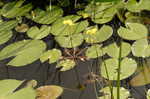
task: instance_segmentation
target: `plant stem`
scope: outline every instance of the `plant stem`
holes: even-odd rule
[[[117,81],[117,99],[120,99],[120,77],[121,63],[121,56],[122,46],[122,42],[121,40],[119,52],[118,64],[118,68]]]

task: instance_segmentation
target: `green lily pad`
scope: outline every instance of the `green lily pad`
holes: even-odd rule
[[[147,94],[147,99],[150,99],[150,89],[148,89]]]
[[[97,43],[102,42],[110,38],[113,32],[112,28],[111,27],[107,25],[103,25],[98,31],[98,27],[97,26],[91,27],[88,28],[84,33],[84,38],[87,43]]]
[[[62,55],[60,50],[56,49],[51,49],[53,50],[49,50],[44,53],[43,54],[40,58],[41,62],[44,62],[48,60],[49,58],[49,62],[50,64],[56,62],[60,59],[61,55]]]
[[[59,20],[56,21],[52,26],[51,33],[56,36],[61,36],[74,34],[82,32],[89,24],[88,25],[88,21],[85,21],[75,22],[82,17],[74,15],[73,15],[68,16],[64,17]]]
[[[150,55],[150,45],[148,43],[147,39],[142,39],[135,41],[132,46],[131,48],[132,50],[133,55],[137,57],[144,57],[142,58],[149,57]]]
[[[99,99],[111,99],[110,96],[111,98],[111,93],[109,87],[106,87],[102,89],[101,88],[100,92],[104,93],[104,96],[99,97]],[[130,97],[130,92],[126,89],[122,87],[118,90],[120,90],[120,99],[128,99],[129,95]],[[112,90],[113,88],[113,98],[116,99],[117,99],[117,87],[113,87]]]
[[[136,86],[134,87],[139,86],[143,86],[149,84],[150,84],[150,67],[146,65],[145,65],[143,66],[142,67],[142,68],[137,75],[130,80],[130,85],[132,86]]]
[[[116,43],[113,43],[104,48],[107,54],[112,57],[115,58],[119,58],[120,49],[119,45],[118,47]],[[131,45],[129,43],[123,42],[122,41],[121,48],[121,57],[124,57],[128,55],[131,51]]]
[[[0,44],[4,44],[5,43],[11,38],[13,34],[11,29],[12,29],[17,25],[17,21],[14,20],[5,22],[4,21],[2,22],[0,22]]]
[[[56,67],[56,68],[60,68],[61,67],[60,71],[66,71],[71,69],[74,68],[75,64],[76,65],[74,61],[69,59],[64,59],[66,60],[62,60],[59,62],[58,63]]]
[[[100,24],[103,24],[108,22],[112,20],[117,11],[116,7],[117,7],[118,4],[114,4],[113,2],[102,2],[100,3],[96,3],[96,5],[91,3],[92,4],[90,4],[85,8],[85,12],[90,15],[91,18],[93,22]]]
[[[0,51],[0,60],[3,60],[11,57],[15,57],[8,63],[8,65],[17,66],[23,66],[31,63],[35,61],[40,58],[40,57],[45,50],[46,49],[46,45],[43,41],[39,40],[22,40],[24,41],[19,41],[11,44],[7,46]]]
[[[14,90],[17,88],[22,84],[22,81],[15,80],[11,79],[7,80],[1,80],[0,83],[0,90],[1,88],[0,95],[0,99],[20,99],[21,96],[21,99],[35,99],[36,95],[36,93],[34,89],[30,87],[26,87],[16,91]]]
[[[112,58],[106,60],[102,63],[101,68],[101,75],[105,78],[106,78],[110,80],[117,80],[118,72],[118,66],[119,68],[118,63],[119,65],[118,59]],[[121,66],[120,73],[120,80],[127,78],[134,73],[137,67],[137,65],[136,61],[132,60],[134,59],[129,58],[125,58],[121,61],[121,65],[120,68]],[[107,74],[108,73],[109,77],[109,79],[107,76]],[[106,74],[106,70],[108,72]]]
[[[40,29],[36,26],[31,27],[27,32],[27,34],[30,38],[35,39],[41,39],[49,35],[50,33],[51,26],[50,28],[50,26],[42,25]]]
[[[142,25],[144,24],[136,23],[126,23],[126,28],[121,26],[118,30],[118,32],[119,36],[125,39],[130,40],[135,40],[143,38],[146,38],[148,34],[148,30],[147,30],[146,26]]]
[[[30,16],[28,13],[26,16],[28,18],[32,20],[37,23],[44,24],[50,24],[54,22],[58,19],[62,17],[63,13],[63,10],[60,8],[56,6],[51,6],[49,9],[49,5],[46,10],[47,11],[38,8],[32,11],[31,12]]]
[[[89,58],[96,58],[104,55],[106,53],[103,52],[101,46],[103,45],[99,45],[97,44],[95,45],[94,45],[90,47],[86,50],[86,56]]]
[[[73,48],[78,46],[82,44],[83,40],[83,36],[80,32],[80,34],[76,34],[67,36],[56,36],[55,39],[59,44],[61,47],[68,48]]]
[[[148,5],[150,5],[150,1],[148,0],[141,0],[138,2],[135,0],[128,0],[128,1],[125,6],[129,11],[134,12],[139,12],[143,10],[150,10],[150,6]]]
[[[8,3],[4,5],[1,11],[1,13],[4,17],[11,18],[22,16],[23,16],[32,9],[32,4],[27,4],[23,6],[22,4],[23,4],[25,0],[18,0],[20,1],[16,1]]]

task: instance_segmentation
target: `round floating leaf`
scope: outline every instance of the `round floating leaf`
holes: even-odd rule
[[[113,43],[111,44],[106,47],[105,48],[105,52],[110,56],[114,58],[119,58],[120,48],[121,47],[118,47],[116,43]],[[131,45],[129,43],[123,42],[122,41],[121,48],[121,57],[124,57],[128,55],[131,51]]]
[[[86,14],[87,12],[88,16],[90,16],[93,22],[100,24],[103,24],[108,22],[112,20],[114,16],[117,12],[118,5],[119,7],[122,2],[117,3],[111,2],[101,2],[99,3],[95,3],[97,4],[91,3],[86,7],[85,12]]]
[[[49,62],[50,64],[56,62],[60,59],[61,55],[62,55],[60,50],[56,49],[51,49],[53,50],[49,50],[44,53],[43,54],[40,58],[41,62],[44,62],[48,60],[49,58]]]
[[[89,58],[96,58],[104,55],[106,53],[103,52],[101,46],[103,45],[99,45],[97,44],[95,45],[94,45],[90,47],[86,50],[86,56]]]
[[[48,86],[42,86],[36,89],[38,94],[36,95],[38,96],[37,99],[57,99],[63,92],[63,88],[59,86],[53,85],[48,85],[50,86],[46,85]]]
[[[32,9],[32,4],[27,4],[23,6],[22,4],[23,4],[25,0],[18,0],[20,1],[11,2],[4,5],[1,11],[1,13],[4,17],[11,18],[22,16],[23,16]]]
[[[2,31],[4,32],[0,32],[0,45],[6,43],[12,36],[12,31]]]
[[[17,21],[14,20],[5,22],[4,21],[2,22],[0,22],[0,44],[2,44],[8,41],[12,36],[13,35],[11,29],[12,29],[17,25]]]
[[[51,27],[50,26],[42,25],[40,29],[36,26],[31,27],[27,32],[27,34],[30,38],[35,39],[41,39],[49,35]]]
[[[52,6],[49,8],[48,6],[45,12],[44,10],[38,8],[31,12],[31,15],[27,15],[26,17],[32,20],[37,23],[44,24],[50,24],[57,20],[58,19],[63,15],[63,10],[60,8],[56,6]]]
[[[141,0],[138,2],[135,0],[128,0],[128,1],[125,6],[129,11],[134,12],[139,12],[143,10],[150,10],[150,6],[148,5],[150,5],[150,1],[148,0]]]
[[[145,65],[142,67],[142,69],[135,77],[130,80],[130,85],[135,86],[143,86],[150,83],[150,67]]]
[[[110,98],[111,96],[110,88],[108,87],[106,87],[100,90],[100,92],[104,93],[104,95],[98,98],[101,99],[112,99]],[[118,90],[120,90],[120,99],[126,99],[130,96],[130,92],[126,89],[122,87]],[[117,87],[113,87],[112,90],[113,88],[113,95],[114,99],[117,99],[117,93],[118,95],[117,91]]]
[[[111,80],[117,80],[118,72],[118,66],[119,68],[118,63],[119,65],[118,59],[112,58],[110,59],[108,59],[103,62],[101,68],[101,74],[103,77],[108,79]],[[137,64],[133,59],[129,58],[125,58],[121,61],[121,65],[120,68],[121,66],[120,73],[120,80],[127,78],[134,73],[137,67]],[[109,78],[107,76],[107,75],[108,72]],[[106,74],[106,69],[107,71],[107,72]]]
[[[144,24],[136,23],[126,23],[126,29],[125,27],[121,27],[118,29],[118,33],[120,37],[121,37],[128,40],[135,40],[143,38],[146,38],[148,34],[148,30],[147,30],[146,26],[142,25]]]
[[[150,55],[150,45],[148,45],[148,43],[147,39],[142,39],[135,41],[133,44],[131,50],[132,48],[132,52],[134,56],[139,57],[144,57],[142,58],[146,57],[149,57]]]
[[[73,34],[75,35],[63,36],[56,36],[55,38],[57,42],[58,42],[61,47],[68,48],[73,48],[78,46],[82,44],[83,40],[83,35],[81,34]]]
[[[66,71],[71,69],[74,68],[75,64],[76,65],[74,61],[69,59],[64,59],[66,60],[63,60],[59,62],[58,63],[56,67],[59,68],[61,67],[60,71]]]
[[[18,23],[16,20],[12,20],[10,21],[6,21],[0,22],[0,32],[2,32],[10,30],[14,28]]]
[[[72,15],[68,16],[67,16],[60,19],[55,22],[52,26],[51,33],[56,36],[60,36],[69,35],[77,33],[79,33],[85,29],[88,25],[88,21],[82,21],[75,23],[77,20],[81,18],[80,16]]]
[[[150,89],[148,89],[147,94],[147,99],[150,99]]]
[[[24,32],[28,31],[29,27],[27,24],[23,24],[16,26],[15,29],[17,32]]]
[[[35,99],[36,95],[36,92],[30,87],[26,87],[19,90],[15,91],[17,87],[18,88],[22,83],[22,81],[14,80],[11,79],[7,80],[1,80],[0,83],[0,90],[1,88],[0,95],[0,99],[20,99],[21,96],[21,99]]]
[[[87,43],[97,43],[102,42],[106,40],[111,37],[111,36],[113,32],[112,28],[111,27],[107,25],[104,25],[98,30],[97,26],[93,27],[89,27],[84,33],[84,38]]]
[[[14,57],[8,64],[8,65],[17,66],[23,66],[31,63],[35,61],[40,58],[41,54],[45,51],[46,47],[46,45],[43,41],[39,40],[22,40],[24,41],[19,41],[9,45],[4,48],[0,51],[0,60],[7,59],[7,58]]]

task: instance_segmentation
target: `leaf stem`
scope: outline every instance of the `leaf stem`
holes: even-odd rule
[[[122,46],[122,42],[121,40],[119,52],[118,64],[118,68],[117,81],[117,99],[120,99],[120,78],[121,64],[121,56]]]

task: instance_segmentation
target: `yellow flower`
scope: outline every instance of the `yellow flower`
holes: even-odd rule
[[[88,34],[92,35],[96,33],[97,32],[97,28],[92,28],[94,29],[90,29],[86,31],[86,34]]]
[[[85,18],[89,17],[89,14],[85,13],[82,14],[83,18]]]
[[[63,23],[64,24],[70,25],[70,26],[74,25],[73,21],[69,19],[68,20],[64,20]]]

